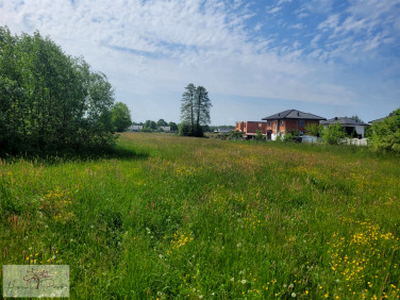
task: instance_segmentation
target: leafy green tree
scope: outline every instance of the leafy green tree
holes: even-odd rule
[[[48,38],[44,38],[37,32],[31,35],[12,36],[8,28],[0,27],[0,146],[4,151],[19,152],[41,152],[64,151],[65,149],[78,150],[84,147],[110,146],[114,143],[111,110],[114,102],[113,89],[104,74],[92,72],[89,65],[82,59],[77,59],[67,55],[54,43]]]
[[[190,127],[190,131],[186,131],[186,135],[202,137],[203,135],[203,126],[207,125],[210,121],[210,109],[212,106],[210,99],[209,99],[207,90],[202,86],[195,87],[192,83],[186,87],[182,97],[181,112],[181,117],[182,123],[188,124]]]
[[[191,125],[186,122],[183,122],[179,124],[179,135],[182,136],[190,136],[191,134]]]
[[[168,123],[163,119],[159,119],[156,124],[157,124],[157,127],[166,126],[168,126]]]
[[[112,119],[115,129],[117,132],[121,132],[125,131],[132,125],[131,114],[129,109],[126,104],[125,104],[121,102],[117,102],[114,106],[112,110]]]
[[[317,123],[310,123],[306,125],[305,128],[306,133],[313,136],[321,137],[324,129],[322,125]]]
[[[384,119],[380,122],[376,122],[372,124],[369,134],[371,143],[372,150],[384,152],[390,151],[400,153],[400,108],[393,112],[390,116]]]
[[[173,122],[170,122],[169,121],[168,126],[170,126],[170,131],[175,132],[176,132],[180,129],[178,129],[178,125],[177,124]]]
[[[146,120],[143,126],[143,130],[146,131],[155,131],[157,129],[157,125],[156,122],[155,122],[151,120]]]
[[[322,136],[323,140],[324,138],[325,143],[333,145],[335,144],[339,144],[340,140],[346,137],[346,132],[344,128],[338,123],[328,125],[323,131]]]

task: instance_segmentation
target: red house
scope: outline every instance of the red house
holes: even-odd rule
[[[248,138],[251,138],[257,134],[257,131],[261,131],[264,136],[267,132],[267,124],[266,122],[258,121],[243,121],[241,122],[236,122],[236,126],[234,130],[234,131],[238,131],[244,133],[242,134]]]
[[[290,109],[261,119],[267,121],[267,139],[275,140],[279,136],[281,136],[293,130],[299,131],[301,136],[305,130],[306,126],[313,123],[319,124],[319,122],[326,119],[309,113],[305,113],[294,109]]]

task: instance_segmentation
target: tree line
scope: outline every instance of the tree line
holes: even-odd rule
[[[152,120],[146,120],[144,123],[142,122],[137,123],[133,122],[133,125],[137,125],[141,126],[141,130],[139,131],[148,132],[160,132],[164,131],[163,127],[169,127],[170,132],[177,132],[178,130],[178,125],[174,122],[170,121],[172,122],[167,123],[164,119],[160,119],[156,122]]]
[[[64,53],[62,49],[47,37],[42,37],[39,32],[29,35],[24,33],[19,36],[11,34],[7,27],[0,27],[0,148],[4,152],[47,152],[71,150],[76,151],[87,148],[109,147],[115,143],[114,133],[117,122],[121,118],[115,113],[120,111],[121,105],[114,106],[114,91],[105,74],[93,71],[83,58],[76,58]],[[130,119],[130,112],[128,121],[125,113],[125,126]]]

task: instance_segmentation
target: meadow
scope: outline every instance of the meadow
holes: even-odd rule
[[[66,264],[70,266],[70,293],[71,299],[289,299],[297,298],[304,299],[395,299],[400,297],[400,156],[376,155],[362,148],[226,141],[178,137],[166,134],[124,133],[119,139],[118,147],[130,155],[90,158],[17,159],[6,157],[0,161],[0,256],[1,264]]]

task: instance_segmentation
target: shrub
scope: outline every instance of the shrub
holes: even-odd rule
[[[372,149],[376,151],[380,151],[384,152],[389,151],[400,153],[400,108],[391,114],[391,115],[380,122],[373,123],[370,130],[370,137]]]
[[[256,141],[260,141],[265,139],[261,130],[257,130],[256,132],[255,139]]]
[[[305,130],[307,134],[314,136],[321,137],[324,129],[322,125],[315,123],[310,123],[305,126]]]
[[[338,123],[333,123],[335,124],[331,124],[323,130],[322,134],[323,140],[324,138],[325,143],[333,145],[338,144],[339,144],[340,140],[346,137],[346,133],[344,128]]]
[[[179,123],[179,135],[182,136],[190,136],[191,134],[191,127],[188,123],[184,122],[183,121],[180,125]]]
[[[229,135],[229,139],[237,140],[238,139],[242,139],[242,133],[239,131],[232,131]]]
[[[298,142],[299,138],[299,131],[295,130],[291,130],[285,134],[283,138],[284,142]]]

